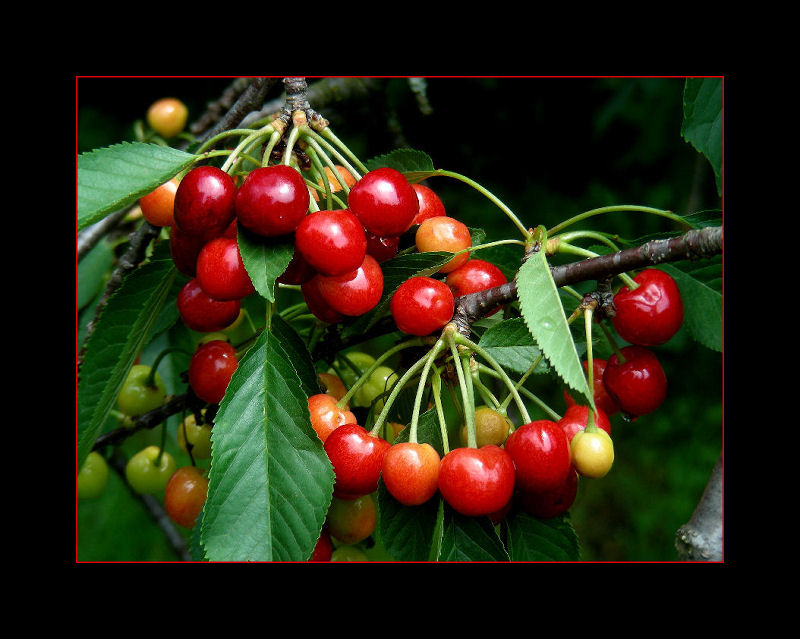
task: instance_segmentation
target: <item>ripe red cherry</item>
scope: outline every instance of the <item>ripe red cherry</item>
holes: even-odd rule
[[[283,274],[277,278],[278,283],[298,285],[302,284],[310,280],[317,273],[308,263],[295,246],[293,255]]]
[[[443,327],[452,319],[454,311],[454,299],[451,291],[444,282],[429,277],[417,276],[408,279],[400,285],[393,295],[390,304],[390,311],[399,330],[409,335],[426,336]]]
[[[321,210],[307,215],[300,223],[296,230],[295,239],[296,248],[310,266],[323,275],[341,275],[355,270],[362,264],[367,248],[367,241],[363,227],[357,217],[348,210]]]
[[[439,453],[428,443],[403,442],[393,445],[387,452],[382,465],[382,477],[387,490],[396,500],[405,505],[411,506],[423,504],[432,498],[438,489],[438,479],[440,463]]]
[[[238,365],[235,348],[229,343],[221,340],[211,340],[199,346],[190,360],[188,375],[189,379],[189,384],[197,397],[211,404],[218,404],[223,398],[228,385]]]
[[[310,196],[302,176],[296,169],[285,165],[276,165],[254,169],[249,173],[236,194],[235,203],[235,210],[239,223],[244,227],[259,235],[269,237],[278,236],[294,232],[306,215],[310,201]]]
[[[432,217],[445,216],[447,215],[445,208],[441,200],[433,190],[426,186],[416,182],[412,187],[416,193],[419,201],[419,210],[411,225],[420,224],[425,220]]]
[[[476,259],[468,259],[463,265],[448,273],[445,281],[448,286],[452,290],[454,297],[458,297],[496,287],[507,283],[507,278],[499,268],[486,260]],[[483,316],[489,317],[498,311],[503,307],[499,306]]]
[[[331,308],[327,302],[322,296],[319,289],[320,277],[316,275],[301,284],[301,292],[305,302],[309,310],[315,317],[323,322],[331,324],[337,323],[345,317]]]
[[[175,194],[174,209],[174,223],[183,232],[204,237],[207,241],[222,234],[234,219],[234,204],[236,193],[236,187],[232,177],[220,169],[210,166],[201,166],[193,169],[182,179]]]
[[[427,219],[421,223],[417,230],[415,237],[416,246],[419,252],[442,251],[456,253],[471,246],[472,242],[471,235],[467,226],[454,218],[442,216]],[[466,252],[452,258],[439,269],[439,273],[450,273],[464,264],[469,260],[470,254]]]
[[[640,285],[632,291],[624,285],[614,297],[615,315],[612,322],[620,337],[632,344],[647,346],[661,345],[668,341],[679,329],[683,322],[684,310],[681,296],[675,280],[665,272],[657,269],[645,269],[633,279]]]
[[[319,538],[316,543],[311,556],[307,562],[330,562],[333,551],[333,546],[330,534],[326,528],[323,528]]]
[[[607,392],[603,380],[603,375],[607,364],[606,360],[593,358],[593,383],[594,391],[593,396],[596,407],[604,412],[609,418],[620,411],[616,403]],[[568,407],[574,405],[575,401],[565,389],[564,396]],[[584,371],[588,371],[588,361],[584,360],[582,363]]]
[[[419,201],[416,193],[401,172],[391,168],[379,168],[364,175],[351,189],[348,199],[348,207],[358,217],[365,229],[381,237],[400,236],[410,227],[419,210]]]
[[[571,467],[570,446],[564,430],[555,422],[548,420],[535,420],[516,429],[505,442],[505,449],[512,459],[516,468],[517,484],[520,489],[537,492],[557,489],[565,480]]]
[[[577,494],[579,478],[578,473],[572,468],[569,472],[564,482],[555,490],[534,492],[519,490],[516,495],[516,499],[523,511],[539,519],[549,519],[566,513],[573,504]]]
[[[588,421],[589,410],[588,406],[574,404],[568,408],[562,418],[557,422],[562,428],[567,436],[569,443],[577,432],[585,429]],[[597,427],[605,431],[610,435],[611,431],[610,420],[602,410],[598,408],[595,415],[594,422]]]
[[[166,486],[164,496],[164,507],[171,520],[183,528],[193,528],[206,500],[209,482],[207,478],[194,466],[186,466],[177,469],[170,478]]]
[[[604,387],[623,412],[633,416],[641,416],[655,411],[666,397],[667,379],[659,360],[653,352],[646,348],[636,345],[622,348],[621,353],[625,361],[621,363],[615,353],[609,359],[603,375]]]
[[[255,292],[255,288],[241,258],[237,239],[221,237],[210,241],[201,250],[198,256],[196,268],[197,272],[197,279],[202,289],[211,297],[218,300],[234,300],[241,299]]]
[[[203,236],[199,236],[186,233],[180,230],[174,223],[170,230],[169,243],[170,253],[177,270],[186,275],[193,278],[196,276],[196,262],[200,251],[207,241]]]
[[[362,263],[356,270],[340,275],[327,276],[319,274],[315,277],[320,295],[332,310],[342,315],[349,316],[357,316],[362,315],[375,307],[380,300],[383,290],[383,272],[377,261],[371,255],[365,255]]]
[[[441,460],[438,487],[443,498],[456,511],[467,516],[487,515],[501,511],[512,497],[515,483],[515,472],[513,460],[504,449],[494,445],[489,445],[479,448],[460,447],[452,450]]]
[[[175,196],[179,183],[177,179],[173,178],[139,199],[139,204],[143,215],[148,222],[155,226],[162,227],[172,226],[174,222],[174,206]]]
[[[357,420],[354,414],[351,411],[338,408],[336,398],[326,393],[313,395],[308,398],[308,405],[310,416],[312,426],[319,437],[324,444],[330,434],[337,428],[345,424],[355,424]]]
[[[239,315],[241,307],[241,300],[234,300],[222,301],[211,298],[202,288],[198,280],[194,278],[185,284],[179,293],[176,302],[180,317],[186,326],[192,330],[203,333],[220,331],[234,322]]]
[[[398,253],[400,237],[380,237],[373,233],[365,230],[367,244],[366,253],[374,257],[380,263],[388,260],[392,258]]]
[[[325,440],[324,448],[334,469],[335,475],[334,496],[343,499],[353,499],[376,491],[384,456],[391,447],[390,443],[371,434],[358,424],[345,424],[332,431]]]

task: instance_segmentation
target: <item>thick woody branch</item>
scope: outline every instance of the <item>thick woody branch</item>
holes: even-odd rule
[[[677,530],[676,537],[676,547],[679,559],[683,561],[723,561],[723,521],[721,516],[723,503],[723,465],[721,456],[717,462],[701,499],[688,523]]]

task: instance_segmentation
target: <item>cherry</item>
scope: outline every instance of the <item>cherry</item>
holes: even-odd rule
[[[327,513],[326,524],[331,536],[346,545],[356,544],[370,536],[374,531],[377,521],[377,507],[371,495],[367,494],[353,499],[341,499],[333,496]]]
[[[160,227],[165,227],[172,226],[174,221],[174,205],[175,197],[179,183],[178,179],[174,178],[161,185],[148,194],[139,199],[139,204],[143,216],[150,224]]]
[[[341,379],[335,374],[327,372],[320,372],[317,375],[319,381],[325,389],[325,393],[333,397],[337,402],[340,400],[346,395],[347,389]]]
[[[206,239],[202,236],[186,233],[182,231],[174,223],[170,230],[169,243],[170,253],[173,261],[178,271],[192,278],[196,277],[196,262],[200,251],[206,243]]]
[[[368,556],[359,548],[355,546],[343,545],[334,549],[330,561],[333,562],[368,562],[369,560]]]
[[[138,364],[131,367],[120,389],[117,399],[117,406],[122,413],[128,416],[134,417],[142,415],[163,405],[166,395],[166,387],[159,374],[155,373],[151,384],[147,383],[152,370],[150,366]]]
[[[220,331],[230,325],[238,318],[241,308],[241,300],[234,300],[222,301],[211,298],[202,288],[196,277],[185,284],[178,294],[176,302],[180,317],[186,326],[192,330],[203,333]]]
[[[608,361],[595,358],[593,360],[593,398],[596,407],[604,412],[609,418],[620,411],[619,407],[611,396],[607,392],[603,379],[605,369]],[[574,405],[575,402],[565,389],[564,396],[568,406]],[[588,372],[588,361],[584,360],[582,363],[584,370]]]
[[[391,446],[387,441],[372,435],[358,424],[343,424],[329,434],[324,444],[324,448],[334,469],[335,475],[334,496],[346,499],[352,499],[376,491],[384,456]]]
[[[165,488],[164,501],[165,510],[172,521],[185,528],[193,528],[206,500],[209,482],[202,472],[193,466],[184,466],[176,470],[170,478]]]
[[[331,170],[327,165],[323,168],[330,185],[331,193],[333,193],[343,190],[339,180],[342,180],[348,188],[353,186],[356,181],[352,174],[344,167],[340,165],[335,165],[340,179],[336,178]],[[321,198],[325,199],[325,192],[320,190],[319,194],[316,189],[312,189],[311,194],[315,201],[319,201]],[[318,185],[324,188],[325,186],[322,179],[317,181]]]
[[[304,218],[297,228],[295,236],[296,248],[310,266],[323,275],[341,275],[357,269],[362,263],[366,254],[367,242],[364,230],[358,218],[345,208],[344,210],[321,210],[310,214]]]
[[[108,464],[103,456],[96,451],[91,451],[86,458],[77,475],[77,495],[79,499],[94,499],[100,496],[104,491],[106,487],[109,474]]]
[[[398,253],[400,237],[396,236],[392,237],[381,237],[369,231],[365,230],[366,242],[367,242],[366,253],[374,257],[379,264],[392,258]]]
[[[301,174],[292,167],[284,165],[275,165],[255,169],[247,175],[237,193],[235,200],[235,210],[239,223],[244,227],[259,235],[269,237],[284,235],[294,232],[306,215],[310,201],[308,189]]]
[[[570,446],[573,466],[581,476],[592,478],[602,478],[609,472],[614,460],[614,452],[613,443],[609,435],[606,431],[598,429],[589,432],[582,430],[575,434]]]
[[[616,313],[611,320],[619,336],[632,344],[644,346],[652,346],[664,344],[678,331],[683,322],[684,310],[681,296],[675,280],[666,272],[656,269],[644,269],[633,279],[639,286],[633,290],[624,285],[614,297]]]
[[[391,446],[384,457],[382,467],[382,477],[387,490],[396,500],[405,505],[412,506],[423,504],[432,498],[438,490],[438,479],[440,463],[440,458],[437,452],[429,443],[401,442]]]
[[[356,424],[356,418],[352,412],[346,409],[342,409],[337,406],[337,399],[326,393],[313,395],[308,398],[308,405],[310,416],[312,426],[322,442],[324,444],[330,434],[337,428],[345,424]]]
[[[149,126],[157,133],[166,138],[171,138],[182,132],[185,127],[188,117],[188,110],[185,104],[177,98],[167,97],[158,100],[151,104],[146,113],[146,120]]]
[[[534,492],[521,490],[516,492],[516,500],[523,511],[539,519],[551,519],[567,512],[574,502],[577,494],[579,479],[578,473],[572,468],[563,483],[554,490]]]
[[[489,515],[504,508],[512,496],[515,483],[515,473],[513,460],[504,449],[494,445],[490,445],[480,448],[461,447],[451,450],[440,462],[438,488],[445,501],[456,511],[467,516]]]
[[[327,562],[331,561],[331,557],[334,550],[330,534],[324,526],[323,528],[313,550],[308,562]]]
[[[425,220],[432,217],[445,216],[447,215],[444,205],[438,195],[430,188],[420,183],[416,183],[411,185],[417,195],[419,202],[419,209],[418,213],[412,221],[412,225],[420,224]]]
[[[198,256],[196,267],[198,284],[209,297],[219,301],[239,300],[255,292],[255,288],[241,258],[237,239],[222,237],[209,241],[201,250]]]
[[[399,330],[409,335],[426,336],[443,327],[452,319],[454,311],[454,298],[452,292],[443,281],[423,276],[416,276],[408,279],[399,286],[393,295],[390,304],[390,311]]]
[[[332,309],[322,295],[319,288],[320,278],[316,275],[301,284],[301,292],[309,311],[319,320],[326,323],[333,324],[342,320],[344,316],[340,313]]]
[[[177,428],[177,441],[180,448],[186,452],[191,454],[191,457],[196,460],[207,459],[211,457],[212,448],[211,441],[211,426],[208,424],[198,424],[194,415],[189,413]]]
[[[567,440],[571,442],[576,433],[584,430],[588,422],[589,407],[575,404],[568,408],[562,418],[557,422],[562,428],[567,436]],[[611,430],[610,420],[602,410],[598,408],[594,416],[594,423],[599,428],[610,434]]]
[[[621,352],[624,362],[620,362],[617,354],[613,354],[609,359],[603,375],[604,386],[621,411],[632,416],[641,416],[655,411],[666,397],[667,379],[659,360],[653,352],[646,348],[636,345],[622,348]]]
[[[174,224],[183,232],[204,237],[207,241],[223,234],[234,219],[234,205],[236,193],[236,187],[232,177],[220,169],[212,166],[201,166],[193,169],[182,179],[175,194],[174,209]]]
[[[518,486],[523,490],[538,492],[557,489],[564,481],[571,467],[569,442],[564,431],[556,422],[549,420],[535,420],[516,429],[505,442],[505,449],[514,462]]]
[[[476,439],[476,443],[479,448],[491,444],[502,446],[507,438],[511,429],[511,420],[505,415],[487,406],[478,406],[475,410],[474,418]],[[468,446],[467,426],[465,425],[461,427],[460,436],[461,442],[463,446]]]
[[[426,219],[421,223],[416,232],[415,239],[416,246],[419,252],[443,251],[455,253],[472,246],[472,238],[467,226],[455,218],[444,216],[439,216]],[[439,273],[450,273],[464,264],[469,260],[470,254],[466,252],[452,258],[439,269]]]
[[[158,446],[153,445],[145,448],[134,455],[126,464],[125,473],[126,479],[133,490],[140,494],[156,494],[164,490],[170,478],[176,469],[176,462],[172,455],[165,450],[161,450]]]
[[[416,193],[401,172],[391,168],[385,167],[370,171],[354,184],[349,194],[348,205],[351,211],[359,218],[365,229],[381,237],[401,236],[411,225],[419,210],[419,201]]]
[[[234,347],[226,341],[218,340],[213,340],[198,346],[190,361],[188,374],[189,384],[197,397],[211,404],[217,404],[223,399],[225,392],[233,374],[238,366],[238,361]]]
[[[454,297],[458,297],[496,287],[507,283],[507,279],[501,270],[493,264],[487,261],[479,259],[468,259],[464,264],[448,273],[445,280],[446,283],[453,293]],[[486,317],[491,316],[503,307],[499,306],[484,315]]]
[[[362,315],[376,306],[380,300],[383,290],[383,272],[377,261],[371,255],[365,255],[362,263],[356,270],[340,275],[334,275],[328,276],[319,274],[315,277],[320,295],[332,310],[344,316],[357,316]]]
[[[299,251],[295,244],[295,249],[290,261],[282,275],[276,279],[280,283],[294,285],[299,285],[304,283],[311,279],[317,272],[311,267]]]
[[[359,406],[369,406],[375,401],[374,411],[376,415],[381,412],[385,404],[385,400],[387,396],[383,393],[391,392],[392,388],[399,378],[396,372],[388,366],[381,365],[375,368],[364,383],[359,387],[354,396],[354,405]]]

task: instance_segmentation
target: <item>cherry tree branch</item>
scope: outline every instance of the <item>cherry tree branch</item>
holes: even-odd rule
[[[723,561],[723,496],[724,466],[721,456],[716,463],[704,492],[689,522],[677,530],[676,537],[676,547],[679,559],[683,561]]]

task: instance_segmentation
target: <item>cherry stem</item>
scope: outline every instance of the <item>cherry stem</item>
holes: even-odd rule
[[[446,420],[441,400],[441,375],[439,369],[434,365],[431,380],[432,392],[438,420],[439,424],[443,447],[443,451],[445,455],[449,452],[449,441]]]
[[[688,225],[686,221],[680,216],[668,211],[650,207],[633,205],[615,205],[590,210],[579,214],[561,222],[547,231],[547,236],[551,237],[554,233],[575,223],[593,216],[603,214],[615,212],[641,212],[666,217],[672,220],[683,224]]]
[[[273,127],[269,124],[262,128],[253,132],[242,139],[229,156],[221,168],[222,171],[229,172],[234,163],[238,158],[239,154],[251,145],[263,139],[266,135],[275,133]]]
[[[371,434],[376,435],[379,431],[389,412],[394,401],[410,378],[412,378],[420,368],[424,366],[426,362],[426,358],[422,357],[414,363],[394,385],[391,393],[387,399],[381,412],[371,430]]]
[[[163,455],[165,450],[167,429],[167,423],[165,420],[162,424],[161,440],[160,443],[159,452],[155,460],[154,459],[154,464],[156,467],[160,466],[161,459]]]
[[[494,395],[489,388],[484,385],[480,379],[480,373],[477,366],[473,367],[471,365],[471,373],[473,386],[476,388],[479,394],[486,405],[501,413],[505,414],[505,408]]]
[[[318,155],[314,148],[307,148],[306,151],[311,160],[315,170],[323,184],[328,209],[332,209],[332,191],[331,186]],[[313,197],[311,199],[314,203],[315,201]]]
[[[318,135],[313,129],[311,133],[315,134],[315,139],[319,139],[320,142],[330,147],[331,151],[353,175],[358,180],[361,176],[352,171],[335,150],[328,142],[329,141],[344,152],[359,168],[363,173],[367,173],[368,169],[357,157],[333,132],[330,127],[326,127]]]
[[[519,391],[525,382],[535,369],[543,358],[545,354],[541,353],[534,361],[528,369],[516,383],[515,388]],[[505,414],[508,405],[513,398],[513,395],[509,392],[505,399],[503,401],[500,406],[500,410]]]
[[[611,333],[605,323],[601,322],[600,326],[605,336],[607,341],[616,355],[619,363],[623,363],[626,361],[623,355],[619,346]]]
[[[542,400],[528,389],[521,386],[516,390],[529,399],[550,416],[553,421],[558,421],[562,416],[553,410]],[[479,364],[481,372],[501,380],[501,375],[491,368],[482,364]]]
[[[295,145],[299,137],[300,128],[296,126],[293,126],[287,139],[282,162],[285,166],[290,166],[292,154]]]
[[[594,428],[594,415],[596,408],[594,398],[594,375],[593,358],[592,331],[593,306],[587,306],[584,310],[584,320],[586,335],[587,363],[587,379],[589,390],[589,399],[591,410],[589,410],[589,417],[586,429],[588,430],[590,425]]]
[[[345,180],[341,176],[335,164],[325,152],[322,147],[318,142],[316,138],[307,136],[305,140],[310,146],[322,159],[329,167],[333,176],[337,179],[345,193],[349,195],[350,189]],[[324,180],[329,184],[329,181],[323,170],[322,172]],[[351,166],[348,170],[352,169]],[[346,165],[345,168],[349,168]]]
[[[254,130],[252,129],[230,129],[219,133],[202,143],[194,153],[200,155],[207,148],[214,146],[214,144],[220,140],[230,136],[249,136],[253,134]]]
[[[412,416],[409,428],[409,442],[413,443],[417,443],[417,432],[419,415],[423,392],[427,381],[430,370],[434,360],[445,346],[445,342],[441,339],[439,339],[425,357],[425,363],[418,383],[417,390],[413,407]]]
[[[454,331],[447,331],[447,339],[453,358],[453,365],[456,371],[458,377],[461,394],[463,410],[463,415],[467,433],[467,445],[471,448],[477,448],[477,443],[475,430],[474,411],[474,403],[470,400],[470,396],[461,359],[455,339]]]
[[[193,355],[186,350],[179,347],[171,347],[163,350],[159,353],[150,369],[149,373],[145,380],[145,385],[151,388],[155,388],[155,375],[162,360],[168,355],[174,352],[182,353],[190,357]]]
[[[616,252],[619,251],[619,247],[604,234],[600,232],[585,230],[562,233],[561,235],[551,236],[548,235],[548,241],[553,241],[557,243],[564,242],[570,243],[574,240],[584,238],[595,239],[606,245]]]

